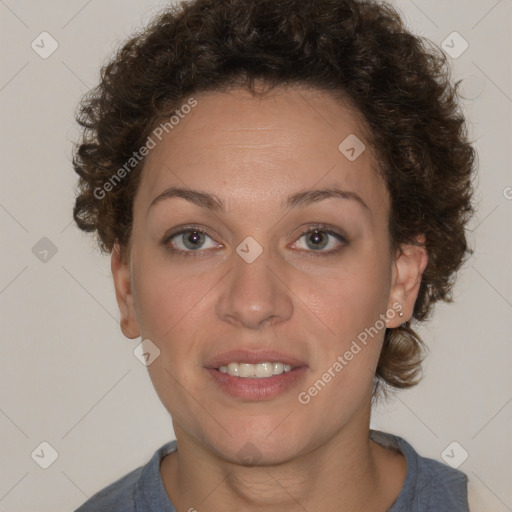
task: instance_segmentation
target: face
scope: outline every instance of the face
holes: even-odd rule
[[[195,444],[227,460],[238,463],[247,456],[269,464],[304,454],[335,438],[343,431],[365,428],[368,417],[373,379],[386,327],[395,327],[410,317],[426,260],[423,251],[406,247],[400,255],[393,254],[388,233],[389,197],[357,114],[326,93],[298,88],[277,89],[261,100],[240,89],[194,95],[197,104],[148,154],[134,202],[131,244],[126,263],[115,249],[111,263],[125,336],[152,340],[161,353],[147,368],[159,397],[172,416],[176,434],[190,438]]]

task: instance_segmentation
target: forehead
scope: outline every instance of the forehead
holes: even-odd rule
[[[136,201],[140,204],[149,204],[159,193],[171,186],[188,187],[213,192],[229,201],[230,196],[256,202],[275,200],[281,204],[284,191],[287,195],[296,191],[332,185],[355,192],[369,202],[383,199],[383,184],[379,176],[375,159],[366,139],[363,122],[357,112],[325,92],[298,87],[276,88],[266,97],[254,97],[246,90],[236,89],[226,92],[210,92],[193,95],[197,104],[181,116],[178,122],[152,136],[156,145],[147,156]]]

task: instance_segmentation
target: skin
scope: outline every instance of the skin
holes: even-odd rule
[[[179,449],[162,460],[161,475],[168,494],[178,510],[238,511],[322,510],[327,511],[386,511],[399,494],[407,470],[404,457],[368,439],[373,379],[384,336],[384,328],[305,406],[296,398],[325,373],[365,328],[375,325],[379,317],[399,302],[405,314],[386,320],[386,327],[395,327],[411,317],[427,258],[424,247],[408,245],[393,253],[388,232],[389,198],[358,114],[328,93],[297,87],[275,89],[261,100],[240,89],[194,95],[199,104],[148,154],[134,202],[130,247],[114,247],[112,268],[123,333],[129,338],[151,339],[161,354],[147,369],[160,399],[171,415]],[[302,380],[290,390],[270,400],[252,401],[227,396],[214,384],[204,365],[210,358],[227,350],[275,349],[305,361],[308,367]],[[292,193],[335,186],[358,195],[367,207],[352,199],[329,198],[300,208],[282,209],[282,201]],[[171,185],[213,193],[226,205],[226,212],[214,212],[181,198],[162,199],[150,207],[153,200]],[[208,231],[204,244],[189,257],[170,252],[171,247],[187,250],[181,236],[165,241],[167,235],[193,223]],[[301,236],[311,223],[324,223],[348,237],[346,244],[329,235],[320,250],[307,245],[312,233]],[[352,163],[338,149],[339,143],[352,133],[367,145],[365,151]],[[235,249],[249,235],[264,249],[253,263],[246,263]],[[236,453],[251,442],[261,455],[255,466],[245,466]],[[324,252],[340,247],[340,252],[327,256]]]

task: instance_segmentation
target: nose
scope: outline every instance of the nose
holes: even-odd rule
[[[293,311],[292,292],[286,287],[286,277],[276,264],[270,261],[269,253],[264,250],[254,261],[249,263],[236,253],[233,256],[232,270],[228,273],[227,278],[223,283],[223,288],[216,304],[216,313],[221,320],[237,326],[241,326],[251,329],[257,329],[270,325],[283,322],[291,318]]]

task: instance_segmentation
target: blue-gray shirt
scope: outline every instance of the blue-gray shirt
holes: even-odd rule
[[[407,463],[406,475],[400,494],[387,512],[468,512],[467,489],[467,476],[460,471],[434,460],[420,456],[409,443],[400,437],[370,429],[370,438],[384,446],[397,449],[403,453]],[[74,512],[177,512],[165,491],[160,472],[160,462],[168,454],[177,449],[176,441],[171,441],[159,448],[147,464],[136,469],[99,491]]]

